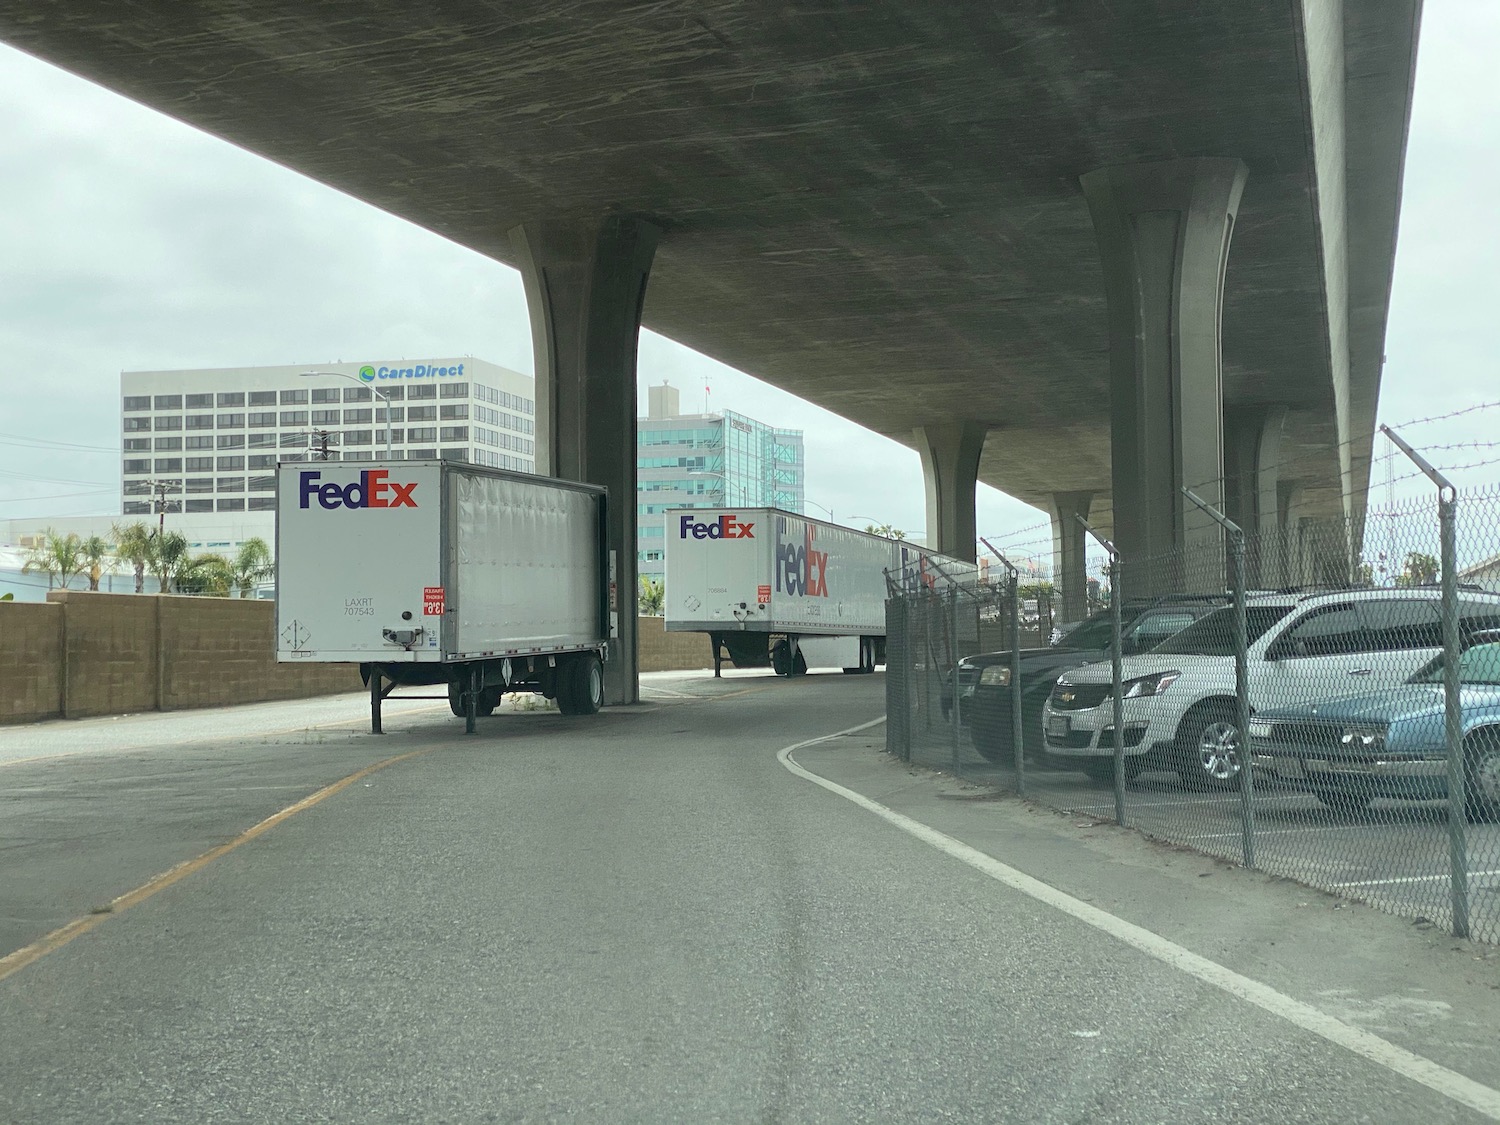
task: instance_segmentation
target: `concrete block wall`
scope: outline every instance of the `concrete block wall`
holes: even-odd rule
[[[60,629],[64,645],[62,717],[72,718],[97,715],[132,713],[156,709],[158,696],[158,657],[155,598],[56,590],[48,595],[49,603],[60,610]]]
[[[61,608],[53,604],[0,602],[0,723],[30,722],[59,715],[62,691],[62,659]]]
[[[712,651],[707,635],[700,633],[667,633],[664,628],[664,619],[659,617],[639,617],[638,622],[638,659],[640,672],[705,669],[712,667]]]

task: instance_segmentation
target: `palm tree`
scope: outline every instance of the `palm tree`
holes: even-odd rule
[[[638,613],[643,616],[661,616],[664,611],[664,583],[643,575],[639,578],[640,586],[640,594],[638,600]]]
[[[232,578],[231,585],[241,599],[252,596],[256,585],[270,577],[275,570],[270,549],[264,540],[254,536],[243,542],[230,567]]]
[[[80,549],[80,538],[73,532],[61,537],[53,528],[48,528],[44,533],[43,539],[30,549],[22,568],[22,574],[37,572],[46,573],[50,590],[55,582],[65,590],[71,579],[82,571],[87,564]]]
[[[143,592],[145,574],[152,550],[151,542],[153,533],[149,526],[143,522],[139,521],[125,526],[115,524],[111,531],[117,542],[116,553],[117,557],[129,561],[133,566],[135,581],[135,593],[139,594]]]
[[[189,558],[184,558],[171,575],[173,589],[179,593],[204,596],[227,597],[232,589],[235,577],[232,564],[223,556],[216,553],[207,553]]]
[[[97,535],[91,535],[79,544],[79,551],[88,573],[90,591],[98,591],[101,574],[107,569],[113,569],[114,563],[109,544],[105,539]]]
[[[190,566],[189,545],[184,535],[175,531],[151,533],[147,565],[158,580],[160,593],[172,593],[175,580]]]

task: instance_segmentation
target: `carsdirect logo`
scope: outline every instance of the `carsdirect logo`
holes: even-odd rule
[[[691,514],[680,517],[679,538],[684,539],[691,537],[697,539],[727,539],[754,538],[753,531],[754,523],[741,523],[734,514],[725,513],[712,522],[698,522]]]
[[[300,509],[309,509],[314,499],[323,509],[345,509],[418,507],[413,494],[419,482],[397,482],[388,480],[388,470],[366,470],[360,472],[358,480],[345,484],[330,481],[324,482],[320,471],[304,471],[300,473],[299,504]]]
[[[373,366],[366,365],[360,368],[358,374],[358,378],[365,383],[370,383],[376,380],[376,372]]]
[[[465,363],[445,366],[418,364],[407,367],[398,367],[366,365],[361,367],[357,377],[366,384],[378,380],[417,379],[453,377],[463,377],[465,368]]]

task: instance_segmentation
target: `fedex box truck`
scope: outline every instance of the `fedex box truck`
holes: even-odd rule
[[[801,675],[810,666],[840,667],[847,673],[868,673],[884,661],[886,597],[892,584],[906,588],[919,581],[934,589],[974,580],[976,566],[906,543],[771,508],[672,509],[665,514],[665,628],[669,631],[695,631],[709,634],[717,676],[726,654],[737,667],[772,667],[779,675]]]
[[[276,630],[279,662],[357,662],[370,691],[373,730],[380,731],[380,702],[397,686],[444,687],[451,707],[472,733],[477,716],[492,713],[505,692],[530,691],[555,699],[564,714],[593,714],[603,702],[602,668],[613,627],[604,528],[606,495],[596,487],[448,461],[284,462],[277,471]]]

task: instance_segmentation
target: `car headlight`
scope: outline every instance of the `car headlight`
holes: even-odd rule
[[[1363,751],[1380,750],[1384,745],[1386,732],[1383,728],[1351,726],[1342,730],[1340,741],[1342,748],[1355,751]]]
[[[1009,686],[1011,679],[1011,668],[1007,665],[989,665],[982,669],[979,681],[981,685],[1002,687]]]
[[[1264,720],[1254,720],[1252,719],[1248,726],[1249,735],[1254,738],[1258,738],[1267,739],[1271,737],[1273,728],[1271,722]]]
[[[1124,698],[1138,698],[1158,695],[1164,692],[1180,678],[1181,672],[1176,669],[1126,681],[1122,685],[1122,694]]]

